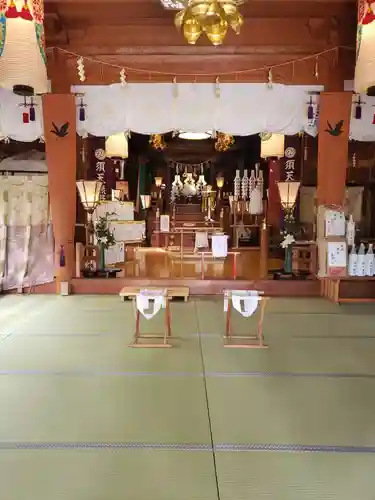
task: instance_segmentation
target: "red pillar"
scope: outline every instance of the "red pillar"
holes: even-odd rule
[[[74,275],[75,263],[74,241],[76,217],[76,111],[75,95],[70,94],[45,94],[43,98],[43,113],[46,156],[48,171],[49,193],[55,244],[56,282],[57,287],[56,292],[60,292],[60,281],[70,281]],[[65,254],[65,267],[60,267],[60,245],[64,246]]]
[[[352,92],[323,92],[320,96],[320,107],[318,145],[317,186],[317,205],[342,205],[344,202],[348,161],[348,147],[350,122],[352,102]]]

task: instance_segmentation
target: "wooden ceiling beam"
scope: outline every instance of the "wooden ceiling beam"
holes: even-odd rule
[[[128,3],[119,3],[113,0],[108,0],[104,2],[87,4],[79,1],[72,3],[66,1],[57,3],[45,2],[45,12],[57,12],[67,20],[82,19],[94,20],[95,23],[106,24],[109,20],[114,24],[120,24],[129,19],[135,18],[140,23],[152,20],[157,23],[162,19],[172,21],[175,15],[175,11],[168,11],[161,8],[157,2],[141,2],[133,0]],[[251,1],[241,6],[239,10],[244,17],[261,17],[274,18],[290,16],[294,18],[303,17],[318,17],[329,18],[333,16],[340,17],[356,17],[356,8],[350,3],[346,2],[334,3],[330,2],[322,3],[311,1],[304,2],[292,0],[279,1],[270,0],[263,3]]]
[[[353,78],[355,52],[342,52],[340,54],[334,53],[327,54],[319,58],[319,78],[315,77],[315,57],[293,64],[284,64],[296,58],[288,54],[260,55],[233,56],[218,56],[214,58],[207,56],[203,57],[183,58],[175,56],[171,58],[148,56],[123,56],[120,60],[114,55],[103,58],[103,64],[86,61],[85,66],[86,79],[85,84],[92,85],[119,83],[120,77],[119,73],[123,65],[134,70],[127,70],[128,82],[171,82],[177,73],[179,82],[215,82],[215,76],[219,75],[221,82],[263,82],[267,80],[268,68],[279,64],[283,66],[273,68],[273,78],[275,82],[290,84],[311,84],[331,85],[333,73],[339,75],[341,80]],[[71,84],[80,84],[76,67],[76,57],[65,57],[65,65],[64,70]],[[134,69],[143,70],[139,72]]]
[[[247,56],[267,56],[272,58],[273,56],[296,57],[302,57],[321,52],[327,49],[327,45],[321,41],[314,44],[306,46],[301,45],[291,46],[267,45],[252,46],[250,45],[240,46],[224,45],[217,47],[205,45],[206,46],[158,46],[154,47],[148,46],[118,46],[78,45],[70,45],[66,47],[61,46],[71,52],[87,57],[96,58],[100,60],[112,59],[120,61],[126,58],[142,58],[148,60],[151,56],[154,60],[163,58],[163,61],[175,59],[183,57],[185,61],[196,59],[219,57],[228,56],[233,60]]]
[[[293,19],[289,18],[275,19],[260,18],[256,19],[246,19],[246,21],[239,37],[229,30],[225,41],[225,45],[242,46],[246,45],[257,46],[273,45],[278,46],[307,46],[322,42],[327,46],[340,45],[355,45],[356,24],[348,25],[342,25],[330,20],[317,18],[311,19]],[[84,46],[96,46],[112,44],[117,47],[134,46],[186,46],[186,41],[173,25],[159,26],[155,24],[146,27],[138,25],[127,25],[125,30],[123,26],[78,26],[74,28],[65,26],[70,44]],[[197,43],[198,46],[211,45],[203,36]],[[53,34],[47,31],[47,37],[52,38]]]

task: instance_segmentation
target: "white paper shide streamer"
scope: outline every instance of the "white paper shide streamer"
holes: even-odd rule
[[[44,9],[43,0],[0,0],[0,86],[11,90],[21,95],[32,95],[36,93],[48,93],[48,84],[46,66],[45,39],[43,23],[44,17]]]

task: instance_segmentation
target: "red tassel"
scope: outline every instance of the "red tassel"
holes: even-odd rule
[[[29,122],[29,113],[27,112],[23,112],[22,116],[23,118],[23,122],[24,124],[28,124]]]
[[[374,114],[372,123],[375,125],[375,112]]]
[[[21,18],[27,21],[32,21],[33,19],[29,8],[27,2],[27,0],[24,0],[24,4],[22,8],[21,12],[19,15]]]
[[[14,19],[19,17],[20,15],[13,0],[12,0],[5,14],[6,17],[8,18],[12,18]]]

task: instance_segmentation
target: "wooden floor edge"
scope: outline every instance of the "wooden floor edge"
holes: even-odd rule
[[[71,293],[76,294],[89,295],[93,294],[118,295],[124,287],[162,287],[166,288],[181,287],[188,287],[190,296],[213,296],[222,294],[224,289],[254,289],[263,292],[265,296],[278,297],[320,297],[320,286],[318,280],[296,281],[258,280],[219,280],[175,279],[171,280],[165,279],[114,278],[102,279],[89,279],[81,278],[79,279],[73,279],[71,285]],[[55,282],[33,287],[31,294],[56,294],[56,289]],[[27,287],[23,292],[28,295],[29,291]],[[8,293],[17,293],[16,289]]]

